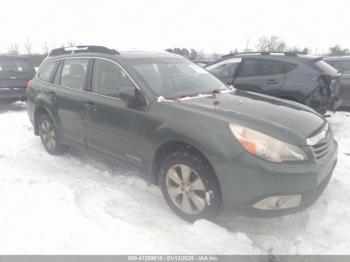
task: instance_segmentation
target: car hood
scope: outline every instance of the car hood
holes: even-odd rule
[[[175,104],[180,107],[213,117],[222,119],[225,121],[234,123],[257,130],[286,142],[301,145],[306,145],[306,139],[314,134],[323,126],[325,122],[324,118],[311,109],[301,104],[294,102],[255,93],[236,90],[233,92],[208,96],[202,96],[180,100]]]

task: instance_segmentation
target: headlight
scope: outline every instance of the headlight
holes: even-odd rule
[[[293,161],[303,161],[307,160],[307,157],[303,150],[297,146],[286,143],[274,138],[254,130],[234,124],[229,124],[230,128],[233,134],[242,146],[250,153],[261,158],[274,162]]]

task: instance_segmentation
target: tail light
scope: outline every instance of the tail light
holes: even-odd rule
[[[26,91],[28,94],[32,89],[32,80],[31,80],[27,82]]]

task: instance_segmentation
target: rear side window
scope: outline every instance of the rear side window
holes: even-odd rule
[[[51,80],[52,78],[58,63],[58,61],[51,61],[53,62],[48,62],[41,71],[38,76],[38,78],[46,82],[51,82]]]
[[[33,71],[33,67],[29,64],[29,62],[24,59],[20,58],[2,57],[0,59],[0,72],[27,72],[25,73],[31,72]]]
[[[92,91],[95,93],[112,97],[119,97],[119,90],[125,87],[129,88],[135,88],[134,84],[123,70],[118,66],[116,64],[106,60],[100,59],[96,59],[94,63],[93,75],[92,82]]]
[[[279,61],[268,60],[256,59],[248,59],[243,62],[243,63],[242,67],[239,73],[239,76],[258,76],[271,75],[284,74],[284,63]]]
[[[89,60],[88,58],[72,58],[70,59],[65,59],[61,72],[60,84],[65,87],[82,90],[84,88],[86,80],[87,71]]]

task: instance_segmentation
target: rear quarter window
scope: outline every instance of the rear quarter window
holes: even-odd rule
[[[59,62],[57,61],[51,61],[46,64],[40,72],[38,76],[39,79],[46,82],[51,82],[53,75],[57,66]]]

